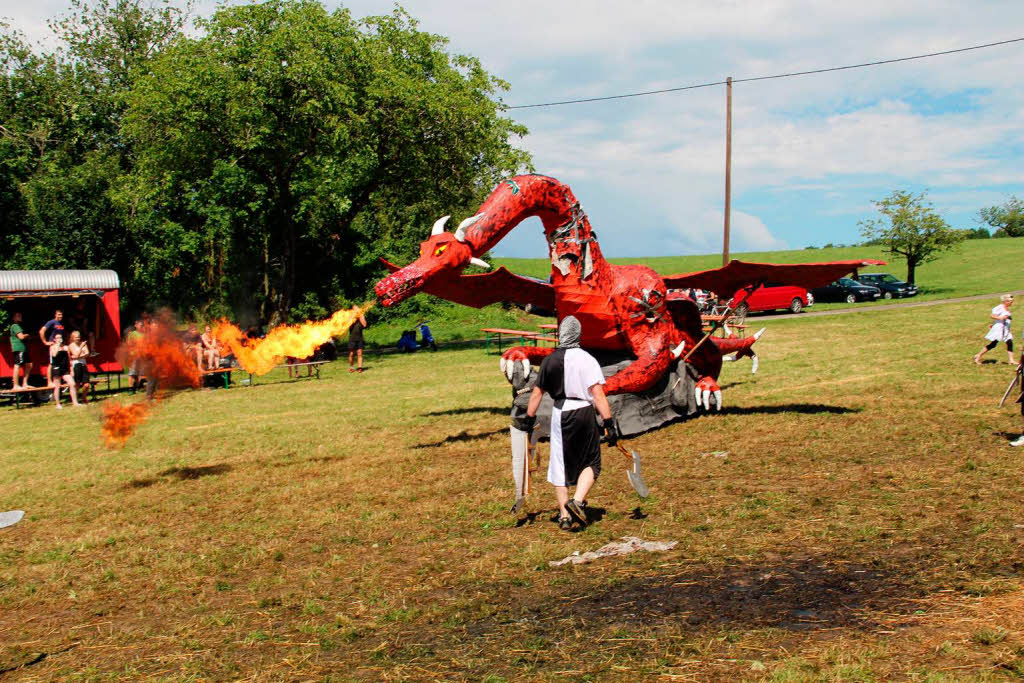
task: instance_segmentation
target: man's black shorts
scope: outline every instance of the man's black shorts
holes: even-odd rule
[[[353,351],[359,349],[364,349],[365,347],[364,341],[360,339],[361,340],[348,340],[348,350]]]
[[[27,351],[14,351],[13,354],[13,365],[25,365],[31,362],[28,356]]]
[[[73,363],[73,377],[76,384],[82,385],[90,382],[90,376],[87,368],[84,363]]]

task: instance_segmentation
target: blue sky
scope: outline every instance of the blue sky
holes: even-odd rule
[[[873,203],[897,189],[926,190],[935,207],[954,227],[975,227],[977,210],[1024,194],[1024,89],[1024,43],[871,68],[734,85],[732,250],[780,249],[859,241],[858,221],[874,216]],[[782,0],[694,2],[664,0],[482,3],[465,0],[408,0],[402,4],[429,31],[449,37],[451,51],[478,56],[488,70],[512,84],[502,100],[511,105],[607,95],[881,60],[1024,37],[1024,3],[1014,0],[969,3],[949,0],[840,3]],[[724,85],[705,89],[607,102],[509,111],[531,131],[519,144],[532,153],[537,170],[569,183],[590,217],[607,256],[633,256],[720,252],[724,188]],[[0,14],[35,40],[47,40],[45,20],[67,10],[64,0],[0,1]],[[500,256],[545,257],[539,223],[515,230],[495,251]],[[345,4],[358,16],[390,12],[393,2],[357,0]],[[197,12],[207,14],[215,5],[201,0]]]

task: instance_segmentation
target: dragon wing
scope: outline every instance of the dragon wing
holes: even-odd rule
[[[499,302],[510,302],[525,306],[529,304],[548,311],[555,311],[555,301],[554,290],[551,284],[543,280],[517,275],[502,266],[490,272],[470,275],[459,275],[453,278],[432,280],[421,290],[427,293],[460,304],[476,308]],[[380,259],[392,273],[401,268],[382,258]]]
[[[751,284],[761,284],[769,281],[811,289],[828,284],[858,268],[877,265],[887,265],[884,261],[868,259],[816,263],[794,264],[778,264],[752,263],[732,260],[725,267],[686,274],[669,275],[663,278],[667,288],[673,289],[694,287],[728,295]]]

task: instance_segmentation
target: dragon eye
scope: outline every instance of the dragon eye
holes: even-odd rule
[[[435,250],[434,254],[435,256],[439,256],[447,250],[448,246],[449,245],[441,245]]]

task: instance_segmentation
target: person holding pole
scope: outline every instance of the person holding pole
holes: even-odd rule
[[[606,441],[614,446],[619,436],[603,387],[606,380],[596,359],[580,347],[581,323],[573,316],[568,316],[560,322],[557,349],[544,359],[526,410],[527,433],[531,430],[544,393],[550,394],[554,402],[551,418],[548,481],[554,486],[559,510],[559,528],[570,531],[574,521],[582,527],[586,527],[585,500],[601,471],[600,433],[596,418],[598,412],[603,419]],[[568,496],[568,486],[575,486],[573,497]]]

